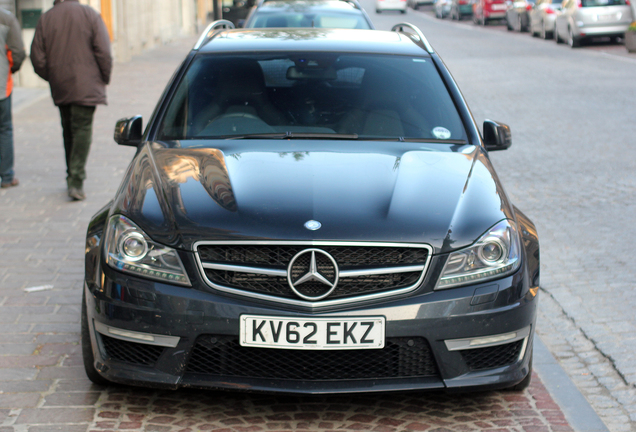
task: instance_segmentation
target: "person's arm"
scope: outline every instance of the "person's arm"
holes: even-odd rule
[[[112,61],[110,38],[106,27],[100,15],[96,14],[96,18],[94,22],[94,28],[92,46],[93,44],[93,52],[97,63],[99,67],[102,78],[105,84],[109,84],[112,70],[112,66],[113,60]]]
[[[18,21],[13,15],[12,17],[6,41],[8,51],[11,53],[13,64],[12,62],[11,72],[13,73],[17,72],[20,68],[26,55],[24,45],[21,34],[21,30]]]
[[[37,24],[36,29],[31,47],[30,55],[32,64],[37,75],[38,75],[45,80],[48,81],[48,74],[46,65],[47,61],[46,56],[46,47],[43,32],[43,25],[41,17]]]

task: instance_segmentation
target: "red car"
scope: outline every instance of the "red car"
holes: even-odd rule
[[[503,20],[506,16],[507,5],[505,0],[476,0],[473,4],[473,22],[476,24],[486,25],[490,20]]]

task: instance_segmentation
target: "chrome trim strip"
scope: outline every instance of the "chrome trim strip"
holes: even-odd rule
[[[484,348],[508,344],[518,341],[522,339],[526,339],[522,348],[521,352],[525,352],[525,346],[527,343],[527,339],[530,333],[531,326],[515,331],[492,335],[459,339],[445,340],[444,343],[449,351],[454,351],[472,349]],[[474,340],[489,338],[492,338],[508,334],[509,333],[516,333],[516,336],[509,339],[504,340],[491,343],[487,343],[479,345],[470,346],[470,342]]]
[[[206,269],[228,271],[232,271],[242,273],[267,275],[270,276],[287,277],[287,270],[270,269],[255,267],[214,263],[202,262],[202,267]],[[410,266],[383,268],[359,270],[344,270],[339,272],[339,278],[348,277],[352,277],[387,274],[403,273],[421,271],[424,269],[424,265],[414,265]]]
[[[137,343],[174,348],[180,342],[180,337],[138,332],[112,327],[94,320],[94,326],[96,331],[103,335],[117,339]]]
[[[425,266],[423,265],[412,265],[414,266],[393,267],[359,270],[343,270],[339,272],[339,277],[355,277],[359,276],[380,275],[384,274],[405,273],[411,272],[420,271],[424,270]]]
[[[263,275],[272,276],[287,277],[287,270],[270,269],[254,267],[246,266],[224,264],[208,263],[207,262],[201,264],[203,268],[215,270],[233,271],[236,272],[252,274],[259,274]]]
[[[198,241],[193,244],[193,251],[202,279],[211,287],[217,290],[245,297],[261,300],[309,308],[311,309],[346,304],[356,302],[372,300],[408,293],[419,287],[425,277],[432,258],[432,247],[424,244],[367,242],[309,241],[256,241],[242,240],[240,241]],[[205,273],[203,264],[198,253],[198,247],[203,245],[283,245],[318,246],[349,246],[372,247],[399,247],[424,249],[428,251],[426,263],[422,267],[422,272],[419,278],[413,285],[400,289],[341,299],[312,302],[285,298],[247,291],[218,285],[209,280]]]

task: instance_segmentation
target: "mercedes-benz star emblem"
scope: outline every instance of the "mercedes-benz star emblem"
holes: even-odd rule
[[[331,255],[324,251],[319,249],[305,249],[294,256],[288,266],[287,277],[289,285],[295,294],[301,298],[306,300],[315,301],[321,300],[331,294],[336,287],[339,279],[338,275],[339,271],[336,261]]]
[[[322,225],[321,224],[319,221],[313,220],[308,220],[304,225],[306,229],[314,231],[320,229]]]

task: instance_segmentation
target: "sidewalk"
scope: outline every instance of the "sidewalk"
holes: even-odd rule
[[[603,432],[606,428],[544,346],[538,341],[535,353],[535,374],[531,387],[523,393],[493,392],[464,395],[447,395],[419,393],[372,395],[345,397],[277,397],[260,395],[183,390],[171,392],[116,386],[101,388],[90,383],[84,375],[79,343],[79,318],[83,271],[84,232],[91,216],[113,196],[135,149],[117,146],[112,139],[114,123],[119,118],[140,114],[147,119],[171,74],[196,39],[184,39],[141,55],[128,63],[115,65],[113,82],[108,91],[110,105],[97,110],[92,151],[87,169],[86,202],[70,202],[66,195],[64,159],[59,115],[46,90],[16,89],[14,123],[16,142],[16,171],[21,183],[19,187],[0,191],[0,420],[0,432],[73,432],[120,430],[166,431],[191,431],[342,430],[404,431],[408,430],[465,431],[554,431]]]

